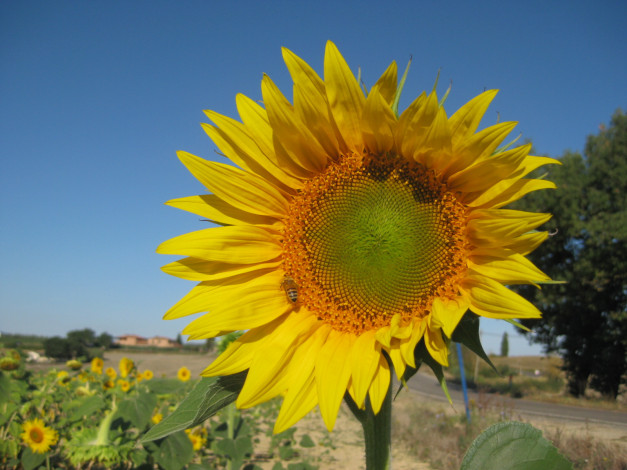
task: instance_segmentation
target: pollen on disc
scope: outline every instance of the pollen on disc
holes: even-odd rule
[[[283,262],[285,270],[299,285],[299,301],[336,330],[358,333],[388,325],[394,315],[399,314],[405,320],[426,315],[435,296],[455,296],[456,281],[465,273],[467,245],[465,231],[465,212],[463,207],[432,172],[397,155],[357,155],[349,154],[330,164],[324,172],[308,181],[292,203],[286,220],[283,241]]]

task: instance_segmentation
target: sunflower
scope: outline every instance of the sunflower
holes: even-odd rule
[[[57,431],[51,428],[47,427],[41,419],[36,418],[28,421],[22,424],[23,432],[21,435],[22,440],[28,445],[33,452],[38,453],[44,453],[48,451],[52,445],[56,444],[58,440],[58,435]]]
[[[246,331],[202,373],[206,376],[230,375],[248,369],[246,380],[236,402],[239,408],[251,407],[281,394],[284,398],[274,432],[284,431],[317,405],[328,429],[332,429],[345,392],[362,408],[367,398],[376,414],[389,388],[392,368],[400,378],[408,367],[415,367],[414,349],[422,340],[429,354],[442,365],[447,365],[448,341],[467,309],[484,317],[504,319],[541,317],[539,310],[505,286],[515,284],[537,284],[550,279],[524,257],[548,236],[535,230],[551,216],[502,208],[531,191],[555,187],[551,182],[524,177],[553,159],[528,155],[532,145],[500,146],[516,123],[504,122],[476,131],[497,90],[484,91],[449,117],[435,91],[423,93],[398,115],[397,65],[393,62],[369,91],[364,92],[335,45],[328,41],[324,61],[324,80],[302,59],[284,48],[283,56],[294,83],[292,104],[267,75],[261,81],[263,105],[239,94],[236,101],[242,123],[212,111],[205,112],[213,124],[202,125],[221,152],[237,166],[206,160],[181,151],[178,158],[211,193],[171,200],[167,204],[199,215],[220,225],[170,239],[159,246],[158,253],[188,256],[163,268],[164,272],[200,283],[164,315],[166,320],[209,311],[190,323],[183,332],[193,339],[209,338],[235,331]]]
[[[105,369],[105,373],[110,379],[114,379],[117,377],[117,373],[113,367],[107,367],[106,371]]]
[[[179,370],[178,369],[177,376],[180,381],[186,382],[191,379],[191,374],[190,370],[186,367],[182,366]]]
[[[124,379],[118,379],[117,382],[117,384],[123,392],[127,392],[129,391],[131,387],[131,383],[128,380]]]
[[[130,359],[126,357],[123,357],[119,362],[119,367],[120,375],[122,378],[126,378],[134,369],[135,367],[134,362]]]
[[[152,370],[148,369],[143,372],[143,378],[146,380],[151,380],[154,376]]]
[[[104,363],[102,358],[96,357],[92,359],[91,364],[91,371],[97,374],[102,374]]]

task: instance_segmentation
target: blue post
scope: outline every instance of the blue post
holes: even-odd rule
[[[469,406],[469,403],[465,373],[461,347],[460,343],[456,343],[458,359],[460,370],[460,378],[461,378],[463,394],[464,398],[466,415],[468,423],[471,423],[471,418]]]

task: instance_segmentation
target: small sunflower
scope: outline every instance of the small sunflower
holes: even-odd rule
[[[117,377],[117,373],[113,367],[109,367],[105,370],[105,374],[111,379],[115,379]]]
[[[36,418],[25,422],[22,426],[23,432],[21,435],[22,440],[28,445],[33,452],[38,453],[44,453],[48,451],[50,447],[57,443],[58,439],[58,435],[57,431],[49,427],[47,427],[41,419]]]
[[[118,379],[117,382],[117,384],[123,392],[128,392],[131,387],[131,385],[129,381],[125,379]]]
[[[102,359],[98,357],[96,357],[92,359],[91,364],[91,371],[97,374],[102,374],[104,363]]]
[[[178,379],[184,382],[187,382],[191,377],[191,373],[189,369],[187,367],[183,366],[178,370],[177,375]]]
[[[360,408],[368,397],[376,414],[389,388],[392,367],[400,378],[408,367],[415,367],[414,349],[421,340],[434,360],[447,366],[448,341],[467,309],[484,317],[505,319],[541,317],[539,310],[505,286],[546,282],[550,279],[524,257],[547,238],[547,233],[534,231],[551,216],[503,208],[531,191],[555,187],[550,181],[525,178],[533,170],[555,160],[528,155],[532,145],[499,147],[516,123],[504,122],[476,131],[497,90],[486,90],[449,117],[436,93],[423,93],[398,115],[397,63],[392,63],[370,90],[365,93],[334,44],[328,41],[324,61],[324,79],[293,52],[283,49],[283,56],[294,83],[292,103],[266,75],[261,84],[263,104],[239,94],[236,100],[241,122],[207,110],[211,123],[202,126],[224,155],[240,168],[180,152],[179,159],[211,193],[172,200],[167,204],[199,215],[220,225],[170,239],[157,248],[159,253],[188,256],[163,268],[164,272],[200,283],[164,315],[167,320],[209,311],[189,324],[183,332],[193,340],[246,331],[202,373],[206,376],[230,375],[248,369],[247,378],[236,402],[239,408],[251,407],[281,394],[284,398],[274,432],[286,430],[318,404],[328,430],[332,430],[343,396],[347,391]]]
[[[146,380],[151,380],[154,376],[153,371],[149,369],[143,371],[143,378]]]
[[[119,369],[121,378],[126,378],[134,369],[135,367],[134,363],[131,359],[124,357],[120,360],[119,365]]]

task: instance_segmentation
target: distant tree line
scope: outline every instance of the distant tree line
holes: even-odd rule
[[[562,165],[550,165],[546,178],[557,183],[557,190],[535,192],[523,199],[516,208],[553,213],[553,218],[545,227],[551,234],[548,240],[530,255],[530,259],[553,279],[565,283],[543,286],[541,290],[530,286],[521,287],[520,292],[538,306],[543,313],[543,320],[522,322],[533,331],[529,335],[533,341],[543,344],[547,352],[557,352],[562,356],[571,394],[582,397],[589,386],[611,399],[616,399],[627,377],[627,116],[619,110],[614,115],[609,126],[601,126],[598,134],[587,137],[584,154],[566,152],[560,159]]]
[[[90,349],[96,348],[109,349],[113,343],[113,336],[105,332],[97,336],[93,330],[87,329],[69,331],[65,338],[55,336],[44,340],[43,345],[46,356],[57,359],[74,359],[81,358],[85,360],[91,359]]]

